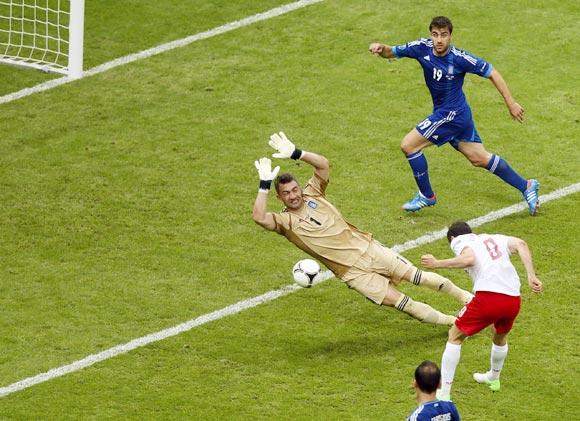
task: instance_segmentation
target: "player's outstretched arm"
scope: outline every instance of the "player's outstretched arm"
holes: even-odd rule
[[[524,240],[516,237],[511,237],[508,241],[508,246],[510,253],[517,253],[521,260],[527,273],[528,284],[534,293],[540,293],[543,288],[542,282],[536,276],[531,255],[531,253],[527,244]]]
[[[272,170],[271,165],[271,160],[265,157],[255,161],[255,166],[258,172],[260,179],[260,184],[256,199],[254,204],[252,217],[255,222],[266,229],[271,231],[275,229],[276,225],[273,215],[270,213],[266,212],[267,206],[267,199],[272,181],[276,176],[279,171],[280,167],[278,166]]]
[[[275,158],[290,158],[296,160],[301,160],[311,165],[315,168],[315,173],[324,180],[329,180],[329,163],[328,159],[321,155],[311,152],[304,151],[297,148],[287,137],[282,131],[271,135],[269,145],[278,152],[271,155]]]
[[[369,46],[369,52],[376,55],[384,58],[389,59],[395,58],[391,46],[379,43],[371,43]]]
[[[423,255],[421,258],[421,263],[424,267],[432,269],[443,268],[466,268],[475,265],[475,256],[471,248],[466,247],[462,250],[461,254],[453,258],[440,260],[436,258],[431,254]]]
[[[503,98],[513,119],[521,123],[523,122],[524,118],[524,110],[522,106],[516,102],[512,96],[507,84],[500,73],[494,68],[490,76],[490,79]]]

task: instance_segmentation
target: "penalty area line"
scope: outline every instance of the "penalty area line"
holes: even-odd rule
[[[303,288],[295,284],[291,284],[284,287],[231,305],[188,321],[170,328],[144,336],[95,354],[90,355],[80,360],[74,362],[22,380],[7,386],[0,388],[0,397],[5,396],[32,386],[88,367],[94,364],[161,340],[166,339],[207,323],[223,318],[274,300],[294,292]],[[527,204],[520,203],[487,214],[483,216],[467,221],[473,228],[527,209]],[[395,245],[392,249],[400,253],[441,239],[446,236],[446,229],[435,231],[399,245]],[[544,203],[576,193],[580,191],[580,182],[554,191],[548,194],[540,196],[540,202]],[[333,277],[331,271],[325,271],[317,284]]]
[[[218,27],[180,39],[163,44],[135,53],[124,56],[94,67],[83,72],[82,78],[96,75],[120,66],[144,59],[178,48],[186,46],[194,42],[210,38],[243,27],[288,13],[301,8],[324,1],[325,0],[302,0],[274,8],[267,11],[250,16],[237,21],[233,21]],[[15,92],[0,97],[0,104],[6,103],[41,92],[43,92],[80,79],[75,79],[68,77],[61,77]]]

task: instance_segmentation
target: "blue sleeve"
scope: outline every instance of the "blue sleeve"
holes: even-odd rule
[[[463,50],[459,50],[454,47],[452,49],[452,53],[455,57],[455,62],[456,66],[460,68],[464,73],[472,73],[478,75],[482,77],[489,78],[493,70],[493,66],[489,63],[483,59]]]
[[[397,59],[405,57],[412,58],[417,58],[421,56],[425,55],[424,48],[429,48],[428,45],[431,41],[423,38],[418,40],[412,41],[405,44],[397,45],[392,48],[393,54]]]

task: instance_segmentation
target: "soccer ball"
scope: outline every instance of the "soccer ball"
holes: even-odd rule
[[[311,259],[304,259],[299,261],[294,265],[293,270],[293,277],[295,282],[300,286],[304,288],[310,288],[317,275],[319,274],[321,269],[319,263]]]

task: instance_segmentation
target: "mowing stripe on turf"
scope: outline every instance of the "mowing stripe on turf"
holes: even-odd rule
[[[173,41],[145,50],[116,59],[97,66],[83,72],[83,78],[105,72],[116,67],[144,59],[178,48],[186,46],[194,42],[209,38],[215,36],[246,26],[275,17],[279,16],[304,7],[324,1],[322,0],[301,0],[296,2],[271,9],[265,12],[256,14],[240,20],[231,22],[204,32],[196,34],[177,40]],[[55,79],[9,94],[0,97],[0,104],[6,103],[37,93],[49,90],[56,87],[78,80],[67,77],[63,77]]]
[[[126,353],[130,351],[190,330],[196,327],[224,317],[236,314],[242,311],[276,299],[289,294],[302,288],[295,284],[291,284],[280,289],[271,291],[256,297],[236,303],[216,311],[198,317],[173,327],[138,338],[124,344],[113,347],[99,353],[90,355],[80,360],[74,362],[22,380],[5,387],[0,387],[0,397],[5,396],[43,382],[83,369],[101,361]],[[521,203],[491,212],[484,216],[467,221],[473,228],[486,223],[491,222],[521,211],[528,208],[525,204]],[[443,229],[393,247],[398,252],[412,249],[435,241],[444,238],[447,230]],[[557,190],[539,197],[542,203],[561,198],[580,191],[580,182]],[[332,278],[332,272],[326,271],[317,283]]]

